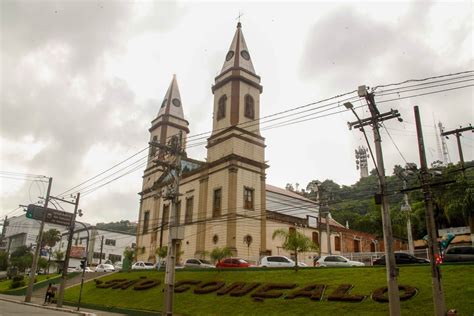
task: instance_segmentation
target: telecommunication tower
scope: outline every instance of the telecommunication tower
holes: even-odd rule
[[[369,173],[368,172],[368,163],[367,158],[369,158],[369,154],[367,149],[363,146],[359,146],[355,151],[356,165],[357,170],[360,170],[360,176],[361,178],[368,177]]]

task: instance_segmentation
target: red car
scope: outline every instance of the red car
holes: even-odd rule
[[[220,261],[216,264],[216,268],[241,268],[250,267],[251,265],[246,261],[242,259],[238,258],[226,258]]]

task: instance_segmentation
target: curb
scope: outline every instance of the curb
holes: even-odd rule
[[[46,309],[58,311],[67,312],[78,315],[91,316],[96,316],[96,314],[87,312],[76,311],[69,309],[65,308],[61,308],[50,306],[41,305],[33,303],[21,301],[16,300],[3,297],[0,297],[0,300],[9,302],[14,303],[26,305]]]

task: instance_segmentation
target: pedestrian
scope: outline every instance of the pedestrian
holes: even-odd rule
[[[53,283],[49,283],[48,287],[46,291],[45,299],[44,304],[49,303],[51,303],[52,298],[54,298],[55,293],[55,289],[52,284]]]

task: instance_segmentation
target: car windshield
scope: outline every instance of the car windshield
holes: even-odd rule
[[[200,262],[204,264],[211,264],[209,261],[201,259]]]
[[[239,262],[242,263],[248,263],[246,261],[242,259],[238,259]]]

